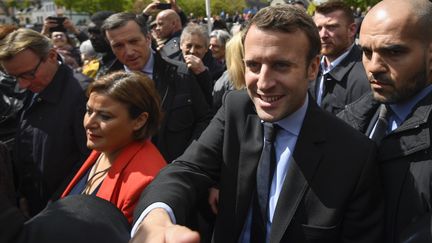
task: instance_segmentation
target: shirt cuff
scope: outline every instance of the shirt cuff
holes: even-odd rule
[[[147,207],[141,214],[139,218],[136,221],[131,231],[131,236],[132,238],[135,234],[138,228],[138,227],[144,219],[153,209],[160,208],[164,209],[168,214],[173,224],[176,224],[176,219],[174,215],[173,211],[170,206],[169,207],[166,203],[160,202],[156,202]]]

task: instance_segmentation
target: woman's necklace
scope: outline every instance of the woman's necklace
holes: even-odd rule
[[[99,166],[101,159],[102,161],[103,154],[101,153],[96,162],[92,168],[89,174],[89,177],[82,192],[82,194],[91,194],[94,190],[95,186],[100,184],[107,173],[111,166],[108,167],[102,170],[98,171],[97,170]]]

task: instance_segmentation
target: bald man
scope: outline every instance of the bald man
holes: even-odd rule
[[[182,29],[182,25],[181,22],[180,17],[177,12],[171,9],[167,9],[162,11],[157,14],[156,21],[156,26],[155,31],[158,45],[157,48],[161,53],[161,55],[171,58],[180,54],[180,48],[179,41]]]
[[[379,144],[379,152],[378,161],[381,167],[385,192],[386,206],[385,242],[432,242],[430,213],[432,206],[432,149],[431,144],[432,122],[432,52],[432,31],[427,31],[432,25],[432,3],[426,0],[412,0],[408,1],[392,0],[386,0],[379,3],[365,16],[360,33],[360,44],[363,50],[363,63],[371,85],[372,93],[349,105],[339,116]]]

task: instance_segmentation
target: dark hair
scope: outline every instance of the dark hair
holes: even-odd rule
[[[133,136],[135,140],[142,140],[150,137],[156,133],[160,125],[162,118],[162,114],[160,101],[160,97],[155,87],[153,80],[146,76],[139,73],[119,71],[118,72],[114,72],[100,78],[90,84],[87,90],[88,97],[93,92],[104,94],[128,106],[128,111],[131,118],[134,119],[144,112],[148,113],[147,123],[140,129],[134,132]]]
[[[324,3],[317,6],[316,5],[315,13],[326,14],[333,13],[331,12],[338,11],[342,11],[346,19],[348,24],[354,23],[354,15],[352,10],[347,4],[342,1],[336,0],[332,1],[329,1]]]
[[[114,14],[114,12],[112,11],[99,11],[95,13],[90,17],[91,21],[91,22],[95,23],[95,24],[100,26],[103,22],[106,19],[110,16]]]
[[[148,30],[147,24],[142,15],[137,15],[133,13],[123,12],[119,13],[117,13],[112,15],[105,20],[102,26],[102,30],[104,34],[107,30],[111,30],[119,28],[124,26],[130,21],[137,23],[140,28],[141,32],[146,36],[147,36],[149,31]]]
[[[251,26],[256,26],[258,29],[275,31],[289,33],[293,33],[299,30],[305,33],[309,42],[309,51],[306,57],[307,64],[320,53],[321,45],[320,39],[317,27],[311,17],[303,10],[297,7],[290,5],[277,5],[275,6],[271,6],[261,9],[248,23],[242,37],[244,43],[245,38]]]

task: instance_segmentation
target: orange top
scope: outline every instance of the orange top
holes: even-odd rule
[[[116,205],[123,213],[130,223],[132,223],[133,217],[133,211],[142,192],[148,184],[152,181],[155,176],[167,163],[156,147],[152,144],[150,140],[145,141],[135,142],[124,148],[110,168],[99,189],[96,195]],[[68,195],[72,189],[94,164],[101,153],[93,150],[92,152],[62,194],[62,198]]]

